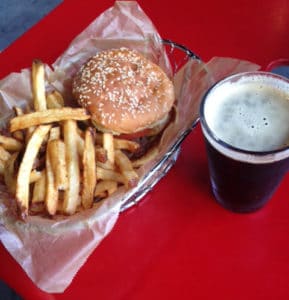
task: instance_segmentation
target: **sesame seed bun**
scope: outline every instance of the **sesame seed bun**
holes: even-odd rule
[[[142,55],[136,51],[125,48],[113,49],[100,52],[88,60],[81,68],[74,78],[73,83],[73,95],[80,105],[86,108],[91,115],[94,123],[98,129],[116,134],[128,134],[140,131],[146,128],[152,128],[162,120],[164,120],[171,109],[175,100],[175,97],[173,84],[161,68],[147,59]]]

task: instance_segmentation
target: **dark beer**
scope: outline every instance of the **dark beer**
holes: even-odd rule
[[[227,157],[218,151],[207,142],[206,142],[209,164],[211,180],[213,192],[218,202],[230,210],[238,212],[247,212],[254,211],[262,207],[271,197],[281,181],[289,166],[289,158],[271,163],[252,164],[240,161]]]
[[[201,106],[201,124],[206,141],[212,189],[217,201],[227,208],[237,212],[247,212],[254,211],[262,207],[271,197],[289,168],[289,81],[271,74],[259,72],[236,75],[226,79],[215,86],[207,93]]]

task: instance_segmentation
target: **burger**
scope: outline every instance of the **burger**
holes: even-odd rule
[[[74,77],[72,85],[72,92],[74,97],[81,106],[85,108],[91,116],[92,122],[98,131],[111,133],[117,137],[133,140],[137,140],[141,146],[139,151],[133,155],[137,156],[141,156],[154,144],[158,141],[161,134],[172,118],[172,110],[175,99],[174,87],[172,82],[161,68],[152,62],[137,51],[126,48],[104,50],[89,59],[80,69]]]

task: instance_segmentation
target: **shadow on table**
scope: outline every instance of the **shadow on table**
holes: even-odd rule
[[[51,0],[47,1],[39,0],[1,0],[0,3],[0,52],[10,45],[14,41],[24,33],[46,15],[59,4],[64,0]]]
[[[17,292],[14,291],[9,287],[2,281],[0,279],[0,300],[22,300],[22,298],[15,293]]]

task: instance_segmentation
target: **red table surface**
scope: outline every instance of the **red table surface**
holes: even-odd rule
[[[265,208],[253,214],[235,214],[225,210],[216,203],[210,191],[207,163],[202,135],[199,126],[184,141],[179,159],[166,177],[136,206],[121,214],[113,230],[93,253],[63,294],[47,294],[37,288],[1,244],[0,249],[0,278],[13,288],[25,299],[174,299],[289,299],[289,204],[288,193],[289,175],[285,178],[274,196]],[[162,37],[171,39],[185,45],[197,53],[206,61],[215,56],[234,57],[252,61],[264,67],[271,61],[280,58],[289,58],[289,0],[263,1],[259,0],[179,1],[160,1],[139,1],[141,6],[154,23]],[[87,0],[83,2],[74,0],[65,0],[61,5],[25,34],[0,55],[0,79],[12,72],[30,66],[32,59],[37,57],[51,64],[66,48],[72,39],[103,11],[113,5],[113,1],[103,1]]]

